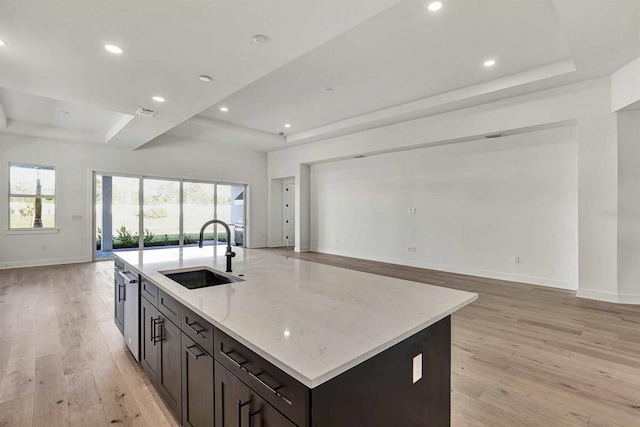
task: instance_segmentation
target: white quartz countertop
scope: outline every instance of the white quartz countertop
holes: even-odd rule
[[[274,254],[264,250],[233,248],[237,255],[233,260],[233,276],[242,275],[243,282],[190,290],[167,278],[158,272],[200,266],[206,266],[225,272],[225,246],[204,248],[158,249],[116,253],[118,257],[180,302],[308,387],[314,388],[442,319],[477,299],[477,294],[319,264]]]

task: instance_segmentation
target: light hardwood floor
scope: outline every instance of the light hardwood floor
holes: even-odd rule
[[[577,299],[573,292],[313,253],[296,254],[276,248],[275,253],[342,267],[480,293],[480,300],[453,315],[452,389],[452,426],[640,426],[640,307],[610,304]],[[133,360],[112,320],[113,302],[113,264],[109,262],[92,263],[0,271],[0,426],[104,426],[108,425],[169,426],[176,425],[146,377]]]

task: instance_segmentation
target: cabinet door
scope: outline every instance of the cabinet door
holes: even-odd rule
[[[159,393],[178,422],[181,423],[181,398],[182,388],[181,384],[182,374],[181,362],[182,352],[182,331],[160,313],[161,320],[156,326],[156,335],[159,336],[159,346],[157,380],[157,386]]]
[[[213,413],[214,401],[214,365],[213,358],[191,339],[186,334],[182,334],[182,406],[183,426],[188,427],[214,427]]]
[[[114,321],[116,325],[122,334],[124,334],[124,307],[125,295],[126,291],[125,286],[124,279],[117,274],[117,271],[114,275]]]
[[[255,393],[252,393],[251,416],[251,420],[250,427],[296,427],[294,423],[293,423],[267,402]]]
[[[251,393],[249,388],[225,368],[216,361],[215,362],[215,427],[249,427],[249,416],[251,400]]]
[[[156,325],[159,320],[159,312],[151,303],[144,298],[141,298],[140,325],[141,324],[141,341],[140,355],[141,363],[143,368],[150,378],[151,382],[155,385],[157,381],[159,343],[155,342],[155,337]]]

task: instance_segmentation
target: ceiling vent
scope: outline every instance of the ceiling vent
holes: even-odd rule
[[[485,138],[488,139],[499,138],[504,136],[504,134],[502,133],[499,133],[495,134],[485,135]]]
[[[158,112],[156,111],[143,108],[139,108],[136,112],[137,115],[145,117],[152,117]]]

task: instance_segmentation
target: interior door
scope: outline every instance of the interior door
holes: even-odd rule
[[[295,243],[295,183],[291,182],[285,182],[283,185],[283,238],[286,246],[293,246]]]

